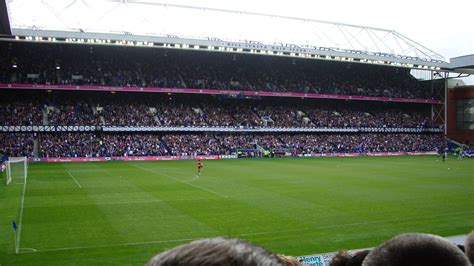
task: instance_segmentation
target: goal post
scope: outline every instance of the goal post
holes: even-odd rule
[[[20,184],[21,183],[25,182],[27,175],[28,162],[27,157],[9,157],[8,161],[4,162],[6,163],[6,185],[10,184],[13,180],[21,180]]]

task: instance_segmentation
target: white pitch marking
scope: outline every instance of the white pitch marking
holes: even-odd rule
[[[199,175],[195,175],[195,177],[188,180],[183,181],[185,182],[188,182],[193,181],[199,179]]]
[[[24,207],[24,200],[26,192],[27,178],[27,176],[25,176],[25,179],[23,184],[23,188],[21,201],[20,214],[18,228],[18,232],[16,241],[17,241],[16,249],[16,253],[18,254],[20,249],[21,237],[22,223]]]
[[[224,198],[228,198],[228,197],[224,195],[206,188],[193,184],[188,183],[185,181],[181,180],[169,175],[155,171],[145,168],[141,167],[136,165],[130,164],[132,166],[146,171],[164,176],[188,185],[196,188],[204,190],[222,197]]]
[[[31,252],[38,252],[38,250],[33,248],[21,248],[21,250],[31,250]]]
[[[101,248],[113,247],[128,246],[133,246],[137,245],[154,244],[163,243],[180,242],[191,241],[196,239],[188,238],[188,239],[184,239],[164,240],[153,241],[139,242],[129,243],[110,245],[103,245],[89,246],[69,247],[61,248],[49,249],[45,249],[33,251],[34,252],[46,252],[56,251],[75,250],[80,249]],[[33,253],[31,252],[25,252],[28,253]]]
[[[129,204],[135,204],[148,203],[165,202],[169,202],[188,201],[204,201],[211,200],[208,198],[200,198],[196,199],[171,199],[163,200],[157,199],[157,200],[137,201],[125,201],[109,202],[89,203],[82,203],[74,204],[74,206],[80,206],[99,205],[110,205]],[[55,205],[47,205],[50,206],[57,206]],[[30,207],[25,207],[28,208]]]
[[[96,203],[91,203],[91,205],[107,205],[124,204],[133,204],[148,203],[163,202],[163,200],[150,200],[148,201],[137,201],[119,202],[114,202]]]
[[[283,233],[300,232],[307,231],[313,231],[319,229],[338,228],[350,226],[357,226],[373,224],[380,224],[390,222],[404,222],[412,220],[423,219],[428,219],[440,217],[446,217],[454,215],[460,215],[474,213],[474,211],[467,211],[463,212],[456,212],[440,214],[441,215],[423,216],[405,217],[402,219],[398,218],[365,222],[342,224],[338,224],[326,226],[322,226],[311,228],[288,230],[281,230],[261,232],[246,233],[229,236],[227,237],[240,237],[258,235],[272,234]],[[74,250],[81,249],[114,247],[127,246],[143,245],[147,244],[168,243],[175,242],[190,241],[197,240],[202,238],[191,238],[187,239],[161,240],[153,241],[139,242],[109,245],[84,246],[76,247],[70,247],[50,249],[37,250],[36,252],[48,252],[53,251]],[[216,236],[206,236],[209,237],[218,237]]]
[[[69,176],[73,179],[79,188],[83,188],[82,187],[73,175],[68,171],[69,172],[67,172]]]

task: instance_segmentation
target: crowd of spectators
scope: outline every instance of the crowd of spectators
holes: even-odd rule
[[[222,144],[211,135],[203,134],[199,135],[195,134],[189,135],[169,135],[169,134],[162,137],[164,142],[167,144],[171,152],[171,155],[178,156],[210,155],[217,155],[226,153],[226,150],[222,148]]]
[[[42,112],[42,108],[40,105],[33,103],[22,103],[17,102],[13,103],[0,103],[0,120],[2,125],[43,125]]]
[[[41,134],[38,139],[39,145],[39,157],[108,157],[117,156],[121,157],[132,156],[160,156],[169,155],[159,136],[151,134],[132,135],[128,134],[100,135],[89,133],[60,133],[58,134]]]
[[[176,156],[221,155],[237,154],[241,150],[253,150],[257,153],[266,150],[274,152],[288,151],[293,155],[304,154],[369,152],[400,152],[423,151],[434,151],[443,144],[443,136],[439,134],[340,134],[333,133],[315,134],[163,134],[138,133],[132,134],[66,133],[12,134],[1,133],[0,138],[0,153],[11,156],[64,157],[158,156],[172,155]],[[37,142],[36,152],[34,147]]]
[[[98,145],[100,156],[110,157],[115,156],[123,157],[130,156],[164,156],[169,154],[161,138],[153,134],[141,134],[137,136],[130,134],[121,134],[107,135],[103,134],[95,138]]]
[[[99,157],[98,146],[97,138],[95,134],[88,133],[84,134],[72,133],[62,133],[60,134],[40,134],[36,140],[38,143],[38,157]]]
[[[0,155],[5,155],[15,157],[21,157],[25,156],[32,157],[34,156],[34,140],[33,142],[35,136],[32,134],[16,134],[0,134]]]
[[[280,135],[287,148],[295,148],[298,152],[309,153],[326,153],[369,152],[400,152],[423,151],[435,151],[443,142],[444,137],[440,134],[434,135],[402,134],[395,134],[391,135],[383,134],[328,134],[312,135],[299,134],[295,135]]]
[[[263,99],[257,100],[221,99],[209,96],[172,96],[151,94],[124,93],[120,95],[115,95],[108,93],[92,93],[88,95],[83,95],[79,93],[7,93],[0,93],[7,99],[15,99],[6,101],[1,100],[0,115],[2,125],[53,125],[70,126],[75,125],[94,126],[163,126],[167,127],[174,126],[194,127],[199,126],[244,127],[321,127],[336,128],[359,127],[384,128],[398,128],[402,127],[419,128],[437,127],[431,122],[429,106],[417,104],[401,104],[373,103],[369,105],[358,102],[347,102],[337,105],[330,101],[320,101],[316,100],[300,101],[293,99]],[[20,100],[24,95],[28,95],[25,100]],[[35,95],[39,96],[32,99]]]
[[[373,109],[367,108],[366,111],[360,110],[339,108],[334,110],[328,109],[317,108],[315,109],[307,109],[307,114],[311,121],[311,126],[320,127],[335,127],[339,128],[344,127],[365,127],[388,128],[401,127],[420,128],[431,127],[432,125],[427,114],[423,113],[398,109],[392,109],[386,108],[382,109],[372,108]]]
[[[93,108],[86,103],[79,102],[75,104],[71,102],[67,103],[63,103],[59,105],[51,106],[54,108],[45,108],[48,115],[48,125],[82,125],[91,126],[100,124],[99,123],[98,115],[93,113]]]
[[[263,91],[316,93],[325,94],[374,96],[429,99],[436,98],[437,93],[423,85],[410,75],[409,69],[357,64],[263,56],[238,55],[192,51],[183,51],[121,47],[109,47],[57,44],[23,43],[11,43],[5,42],[0,44],[0,83],[26,83],[54,85],[84,85],[107,86],[182,88]]]
[[[0,125],[43,125],[43,116],[42,111],[44,108],[41,101],[38,98],[36,93],[25,93],[21,95],[14,93],[4,92],[0,92]]]
[[[150,109],[150,108],[143,104],[126,104],[108,103],[102,107],[101,111],[97,111],[97,115],[99,119],[100,125],[111,126],[133,126],[137,127],[142,126],[152,126],[159,125],[159,121],[156,119],[156,115]],[[103,120],[99,118],[102,117]]]

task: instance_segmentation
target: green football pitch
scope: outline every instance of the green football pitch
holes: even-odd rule
[[[458,161],[453,158],[444,163],[435,156],[409,157],[308,158],[304,159],[249,159],[205,161],[203,174],[196,177],[196,161],[59,163],[30,163],[25,193],[20,179],[14,180],[10,186],[0,185],[0,265],[111,265],[142,265],[153,255],[167,249],[195,239],[220,236],[244,239],[276,252],[295,256],[375,246],[384,240],[403,232],[425,232],[445,236],[465,234],[474,229],[474,161],[469,159]],[[15,238],[11,220],[16,220],[19,253],[15,254]]]

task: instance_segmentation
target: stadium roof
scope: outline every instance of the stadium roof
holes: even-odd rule
[[[291,17],[178,5],[151,0],[6,0],[12,35],[27,36],[34,41],[37,36],[45,37],[66,38],[71,41],[99,43],[108,41],[126,40],[125,44],[154,46],[148,42],[160,42],[160,44],[174,44],[169,48],[200,48],[204,46],[211,50],[244,52],[241,48],[254,48],[254,53],[307,57],[304,53],[314,53],[316,58],[321,55],[328,59],[352,61],[353,57],[359,58],[361,63],[375,63],[436,70],[449,66],[444,57],[419,43],[393,30]]]
[[[10,25],[9,23],[7,11],[6,4],[4,1],[0,1],[0,36],[3,35],[10,35],[11,33]]]

